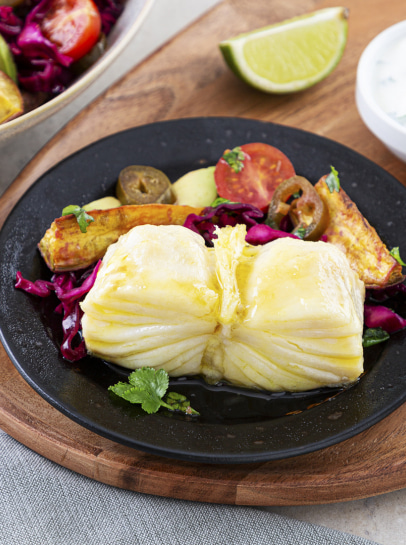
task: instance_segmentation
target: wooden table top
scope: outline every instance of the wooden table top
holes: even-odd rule
[[[372,38],[385,28],[406,18],[405,0],[347,0],[346,5],[350,10],[348,43],[342,59],[332,74],[316,86],[303,92],[285,96],[267,95],[251,88],[236,78],[225,65],[218,48],[218,42],[234,35],[317,9],[337,5],[331,1],[309,0],[225,0],[134,69],[63,128],[30,163],[3,196],[0,202],[0,226],[19,198],[40,175],[62,159],[95,140],[125,129],[156,121],[197,116],[235,116],[270,121],[310,131],[344,144],[374,161],[406,185],[406,165],[390,153],[366,128],[357,112],[354,95],[357,63],[363,50]],[[107,440],[81,427],[50,406],[25,383],[0,346],[0,426],[8,433],[34,450],[64,466],[100,481],[137,491],[184,499],[250,505],[286,505],[325,503],[366,497],[406,487],[406,406],[401,407],[386,419],[354,438],[315,453],[286,460],[252,465],[222,466],[177,462],[142,453]]]

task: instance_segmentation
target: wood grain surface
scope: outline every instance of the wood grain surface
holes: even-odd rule
[[[307,91],[287,96],[271,96],[252,89],[235,78],[225,65],[218,50],[218,42],[234,35],[323,7],[334,6],[335,2],[312,0],[225,0],[132,71],[73,120],[34,158],[0,200],[0,219],[1,225],[17,200],[40,175],[63,158],[97,139],[124,129],[160,120],[200,116],[236,116],[271,121],[311,131],[343,143],[378,163],[406,185],[406,165],[394,157],[366,128],[358,115],[354,99],[356,68],[362,51],[370,40],[383,29],[406,18],[405,0],[348,0],[346,4],[350,11],[348,44],[340,64],[327,79]],[[358,499],[406,487],[406,405],[362,434],[335,446],[311,454],[285,460],[251,465],[222,466],[178,462],[139,452],[112,442],[81,427],[51,407],[24,382],[0,346],[0,426],[14,438],[55,462],[94,479],[119,487],[146,493],[191,500],[246,505],[283,505],[314,504]]]

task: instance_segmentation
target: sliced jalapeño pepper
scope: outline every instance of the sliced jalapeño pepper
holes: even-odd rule
[[[161,171],[149,166],[132,165],[127,167],[120,172],[119,178],[116,187],[116,196],[123,205],[136,204],[149,204],[153,203],[168,204],[172,204],[175,200],[168,177]]]
[[[282,220],[288,216],[294,227],[293,234],[300,233],[305,233],[300,238],[313,241],[319,240],[321,236],[326,229],[329,221],[328,211],[313,186],[306,178],[296,175],[282,182],[276,189],[269,207],[268,218],[268,223],[279,229]]]

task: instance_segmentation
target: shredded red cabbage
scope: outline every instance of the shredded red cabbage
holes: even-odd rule
[[[264,219],[264,215],[262,211],[250,204],[234,203],[224,203],[214,207],[208,207],[204,209],[202,215],[190,214],[186,219],[184,226],[201,235],[208,246],[214,246],[212,241],[218,237],[214,232],[217,226],[224,227],[229,225],[234,226],[238,224],[243,224],[250,228],[259,223],[259,221]]]
[[[406,284],[401,283],[383,289],[377,290],[368,290],[366,294],[366,299],[370,301],[374,301],[381,302],[385,301],[393,297],[400,296],[406,296]]]
[[[385,331],[390,334],[394,333],[406,327],[406,320],[396,313],[387,307],[380,305],[364,305],[364,315],[366,328],[381,328]]]
[[[369,328],[381,328],[389,334],[396,332],[406,327],[406,320],[394,310],[378,303],[385,303],[391,305],[397,310],[397,307],[402,308],[406,297],[406,284],[400,283],[384,289],[378,290],[367,290],[366,297],[366,301],[364,307],[365,326]]]
[[[63,66],[68,66],[74,61],[71,57],[61,54],[56,45],[45,37],[42,32],[40,25],[51,7],[52,0],[41,0],[29,13],[26,18],[24,26],[17,40],[17,44],[23,56],[27,59],[36,58],[53,60]]]
[[[52,282],[39,279],[34,282],[28,280],[23,277],[19,270],[16,275],[16,281],[15,288],[19,288],[29,293],[36,295],[40,297],[47,297],[54,290],[54,286]]]
[[[11,7],[7,6],[0,8],[0,32],[9,45],[17,66],[19,85],[32,93],[43,92],[55,95],[65,90],[72,80],[73,75],[68,68],[74,59],[60,53],[57,47],[43,35],[40,25],[50,7],[52,0],[41,0],[35,2],[33,8],[21,17],[17,16]],[[19,14],[24,12],[26,5],[16,8]]]
[[[265,218],[264,213],[253,205],[238,203],[223,203],[215,207],[208,207],[204,209],[202,215],[190,214],[186,219],[184,226],[201,235],[208,246],[213,246],[212,240],[218,237],[215,233],[216,226],[220,227],[224,227],[228,225],[234,226],[238,224],[243,224],[247,226],[247,231],[246,240],[249,244],[256,245],[261,245],[279,238],[289,237],[298,239],[299,237],[291,233],[281,230],[274,229],[262,222]]]
[[[81,335],[81,320],[83,313],[79,303],[94,284],[101,262],[100,260],[97,264],[83,272],[79,273],[69,272],[54,274],[50,281],[38,280],[33,282],[23,278],[20,272],[17,272],[17,279],[15,287],[40,297],[47,297],[54,291],[60,302],[54,311],[63,315],[62,321],[63,339],[61,346],[61,352],[64,358],[71,362],[76,361],[86,356],[86,348],[85,343]]]
[[[116,0],[95,0],[95,3],[99,11],[101,17],[102,23],[102,32],[107,36],[123,10],[123,6],[121,2]]]
[[[26,89],[34,93],[41,92],[48,93],[52,95],[57,95],[64,91],[72,81],[73,75],[67,68],[62,66],[52,59],[30,59],[32,60],[20,64],[19,73],[19,83]]]
[[[262,245],[277,239],[282,238],[293,238],[297,239],[300,238],[291,233],[280,230],[274,229],[269,226],[265,224],[257,224],[250,228],[247,233],[245,241],[254,246],[258,245]]]
[[[16,43],[18,37],[22,30],[23,22],[20,18],[16,16],[11,6],[0,6],[0,33],[8,44],[13,55],[19,54],[19,50]]]

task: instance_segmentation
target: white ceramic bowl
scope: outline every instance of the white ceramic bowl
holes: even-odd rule
[[[391,47],[406,37],[406,21],[402,21],[388,28],[378,35],[371,41],[362,54],[358,65],[356,85],[356,103],[361,117],[366,125],[374,135],[382,141],[385,146],[399,158],[406,162],[406,126],[397,121],[386,112],[379,94],[379,86],[384,84],[380,71],[382,67],[382,59]],[[406,73],[403,79],[406,83]]]
[[[105,70],[112,62],[120,54],[137,32],[150,8],[154,0],[125,0],[125,6],[123,11],[110,33],[107,42],[107,48],[105,52],[99,60],[62,93],[39,107],[13,120],[0,125],[0,143],[12,136],[14,136],[43,121],[60,110],[79,95],[102,74]]]

